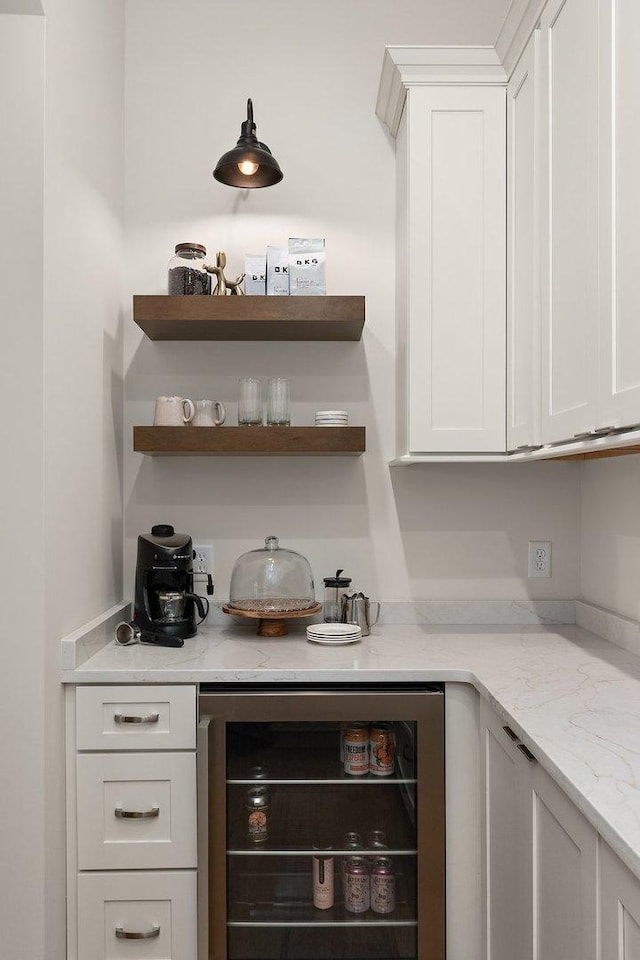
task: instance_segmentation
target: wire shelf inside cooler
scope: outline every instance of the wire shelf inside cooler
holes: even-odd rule
[[[232,785],[227,786],[227,851],[268,851],[311,850],[320,843],[330,844],[336,850],[344,847],[344,837],[347,832],[358,832],[366,849],[366,835],[372,831],[384,831],[386,848],[402,851],[415,851],[417,846],[414,821],[411,816],[412,807],[406,805],[404,793],[415,789],[387,781],[372,793],[372,789],[355,781],[348,790],[331,784],[290,784],[267,787],[269,802],[267,813],[267,840],[259,844],[252,843],[248,836],[248,822],[249,810],[246,805],[247,787]],[[377,855],[385,855],[385,849],[378,849]]]
[[[379,914],[370,909],[360,915],[346,910],[344,903],[342,872],[342,860],[337,854],[334,858],[334,906],[328,909],[319,909],[313,905],[313,889],[311,857],[301,858],[271,856],[267,858],[241,858],[229,862],[228,882],[229,926],[303,926],[308,927],[345,925],[374,926],[413,926],[417,923],[416,902],[415,858],[407,857],[399,861],[393,860],[396,890],[396,907],[391,913]]]
[[[233,927],[228,929],[228,960],[329,960],[415,960],[417,953],[417,927],[368,926],[353,924],[346,926],[320,927],[262,927],[258,935],[255,927]]]
[[[330,722],[301,722],[297,723],[232,723],[227,725],[227,783],[249,784],[255,780],[254,767],[262,768],[261,779],[267,782],[322,782],[341,783],[366,782],[373,785],[391,780],[416,783],[415,724],[394,724],[398,755],[395,772],[389,776],[370,774],[355,777],[345,773],[340,756],[340,724]]]

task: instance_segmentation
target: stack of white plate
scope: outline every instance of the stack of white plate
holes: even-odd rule
[[[322,410],[315,413],[315,426],[348,426],[349,417],[347,412],[342,410]]]
[[[358,642],[362,636],[361,629],[359,625],[351,623],[318,623],[309,625],[306,630],[308,640],[315,643],[330,645],[340,645]]]

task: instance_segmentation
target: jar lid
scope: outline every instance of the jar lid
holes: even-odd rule
[[[349,587],[352,581],[352,578],[345,578],[340,576],[343,572],[343,569],[337,569],[335,577],[324,578],[324,585],[327,587]]]
[[[206,247],[203,245],[195,243],[180,243],[175,246],[175,252],[176,254],[182,251],[199,252],[206,255]]]

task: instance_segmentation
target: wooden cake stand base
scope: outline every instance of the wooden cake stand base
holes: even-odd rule
[[[303,610],[284,612],[253,611],[237,609],[229,605],[223,606],[223,613],[240,618],[256,619],[259,621],[257,635],[264,637],[281,637],[288,633],[287,621],[290,620],[313,616],[320,612],[323,607],[318,603],[311,607]]]

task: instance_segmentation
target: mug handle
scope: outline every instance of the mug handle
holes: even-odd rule
[[[369,624],[371,627],[376,625],[378,622],[380,616],[381,610],[381,603],[377,601],[376,607],[377,605],[377,610],[375,620],[370,620]],[[373,607],[373,604],[369,605]]]
[[[216,409],[217,415],[215,421],[216,426],[224,424],[226,417],[226,409],[224,405],[221,401],[216,400],[214,403]]]
[[[185,423],[189,423],[193,420],[195,413],[195,408],[192,400],[188,399],[183,399],[183,419]],[[188,413],[184,411],[188,411]]]

